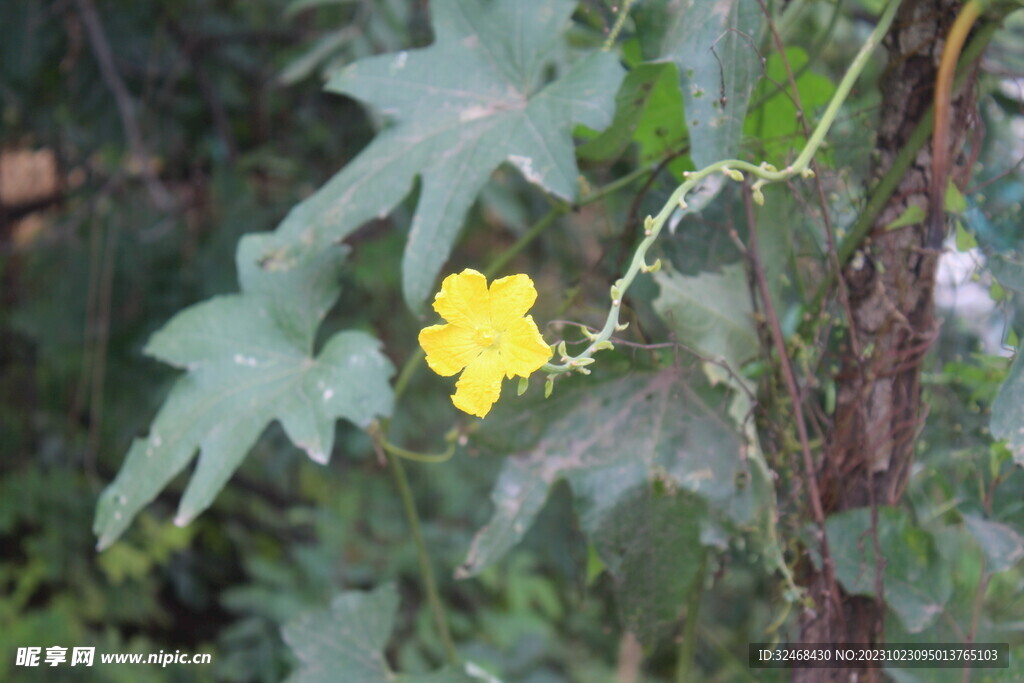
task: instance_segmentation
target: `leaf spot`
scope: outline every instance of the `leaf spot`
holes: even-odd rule
[[[256,367],[258,363],[257,359],[250,357],[243,356],[240,354],[234,354],[233,360],[236,364],[245,366],[250,367]]]
[[[517,155],[509,155],[509,161],[517,167],[527,181],[534,184],[543,184],[544,180],[544,175],[533,168],[533,158]]]
[[[330,400],[334,395],[334,393],[333,389],[329,388],[323,391],[323,400],[326,401]]]
[[[493,115],[495,108],[481,105],[475,105],[459,111],[459,120],[463,123]]]

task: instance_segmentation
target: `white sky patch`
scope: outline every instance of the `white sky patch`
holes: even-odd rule
[[[990,278],[986,275],[976,278],[977,274],[983,273],[986,263],[985,255],[977,247],[965,252],[957,252],[954,237],[949,237],[946,242],[944,250],[938,261],[934,299],[937,306],[963,321],[964,325],[976,333],[981,339],[985,352],[1000,355],[1010,355],[1010,350],[1003,347],[1002,337],[1005,326],[1004,317],[989,294]]]

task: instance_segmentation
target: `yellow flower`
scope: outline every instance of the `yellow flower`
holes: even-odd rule
[[[527,275],[519,274],[497,279],[488,287],[485,276],[471,268],[446,277],[433,303],[434,309],[448,324],[430,326],[421,330],[418,339],[426,354],[426,362],[433,371],[443,376],[450,376],[463,371],[451,400],[458,409],[483,418],[500,395],[503,377],[527,377],[546,363],[553,356],[531,316],[526,314],[536,300],[537,294],[532,281]]]

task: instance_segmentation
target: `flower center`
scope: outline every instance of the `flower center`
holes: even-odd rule
[[[475,329],[475,342],[482,347],[489,347],[496,344],[499,339],[499,333],[491,327],[483,327]]]

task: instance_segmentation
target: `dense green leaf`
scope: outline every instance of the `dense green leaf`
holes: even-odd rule
[[[292,441],[318,463],[327,463],[333,446],[335,421],[339,416],[365,427],[374,416],[390,414],[393,396],[387,380],[393,371],[374,338],[362,332],[342,332],[329,339],[317,355],[313,355],[314,336],[321,320],[338,295],[337,279],[345,251],[335,248],[316,253],[279,247],[276,235],[250,235],[242,241],[237,252],[242,294],[214,298],[181,312],[151,338],[146,353],[187,371],[176,383],[152,425],[148,438],[135,440],[118,475],[100,497],[94,526],[101,549],[110,545],[127,527],[135,515],[200,452],[199,463],[179,505],[175,523],[186,524],[209,505],[271,420],[279,420]]]
[[[426,675],[398,675],[391,671],[383,652],[394,626],[394,618],[399,606],[399,597],[394,584],[385,584],[371,592],[347,592],[336,597],[327,610],[318,610],[300,614],[283,627],[281,635],[300,661],[299,669],[288,678],[289,683],[333,683],[337,681],[360,683],[470,683],[480,680],[452,666]]]
[[[1004,571],[1012,567],[1024,557],[1024,537],[1010,526],[972,515],[964,515],[965,524],[980,545],[987,561],[987,569],[992,572]]]
[[[616,530],[607,524],[619,504],[653,485],[695,493],[716,512],[738,523],[749,523],[762,501],[759,493],[762,481],[747,470],[742,456],[744,443],[730,425],[709,406],[709,400],[721,401],[721,393],[701,387],[679,370],[668,370],[655,374],[640,373],[588,389],[565,409],[561,417],[549,424],[535,448],[507,459],[491,494],[496,508],[491,520],[477,534],[458,576],[472,576],[499,559],[522,539],[544,503],[554,483],[564,478],[571,486],[584,531],[592,535]]]
[[[338,239],[341,226],[387,212],[407,194],[416,175],[422,176],[422,186],[403,261],[403,292],[408,305],[418,310],[450,252],[469,208],[497,165],[509,160],[531,182],[564,199],[574,199],[579,189],[571,132],[574,121],[599,131],[613,121],[615,93],[624,74],[614,55],[592,51],[553,82],[545,83],[545,73],[575,5],[570,1],[500,0],[482,4],[474,0],[440,0],[431,4],[436,41],[428,48],[361,60],[332,77],[327,89],[359,98],[393,123],[322,191],[329,199],[319,227],[326,239]]]
[[[616,95],[615,116],[610,126],[602,133],[594,137],[578,148],[577,153],[580,159],[590,161],[603,161],[616,159],[624,152],[632,141],[640,121],[663,81],[671,78],[670,65],[659,63],[639,64],[625,76]]]
[[[609,511],[600,527],[594,534],[595,544],[601,560],[614,579],[619,613],[624,624],[646,646],[653,647],[659,638],[670,633],[677,625],[681,610],[697,576],[706,550],[702,545],[702,527],[706,517],[705,505],[698,497],[683,491],[658,491],[658,486],[638,488]]]
[[[878,544],[884,559],[883,577],[885,601],[909,632],[916,633],[933,623],[942,612],[952,593],[952,583],[948,567],[944,565],[931,533],[914,525],[904,510],[890,507],[878,507]],[[876,564],[870,510],[866,508],[859,508],[829,516],[826,525],[836,576],[848,593],[871,596],[875,595],[875,580]]]
[[[656,82],[647,106],[644,110],[637,125],[634,137],[638,145],[639,163],[644,164],[658,164],[670,155],[679,155],[668,166],[677,183],[681,180],[682,172],[693,167],[690,156],[682,154],[688,151],[688,132],[685,124],[683,99],[676,64],[668,63]],[[689,211],[696,212],[714,196],[715,191],[698,198],[696,189],[689,197],[697,201]],[[706,190],[710,184],[706,180],[703,186]]]
[[[680,342],[707,356],[724,359],[734,370],[759,353],[758,337],[753,321],[749,290],[741,265],[723,267],[722,273],[702,273],[696,276],[690,276],[664,270],[654,274],[661,290],[653,306],[675,332]]]
[[[618,158],[632,142],[636,143],[640,164],[657,164],[670,154],[681,151],[686,138],[682,96],[679,87],[678,71],[673,63],[656,62],[640,64],[630,72],[623,81],[616,99],[616,118],[605,132],[578,148],[578,156],[582,159],[597,161]],[[677,176],[690,162],[683,156],[671,163],[670,168]]]
[[[772,54],[768,59],[765,77],[761,79],[751,99],[760,105],[749,113],[744,124],[744,133],[757,139],[762,143],[765,159],[780,166],[785,164],[789,156],[803,148],[805,141],[803,126],[800,121],[785,65],[780,55]],[[828,103],[836,88],[829,79],[807,68],[808,56],[802,48],[794,47],[786,49],[786,59],[795,78],[800,101],[809,124],[813,126],[815,110]],[[779,84],[785,85],[785,89],[780,89]]]
[[[751,90],[759,73],[759,61],[756,46],[749,41],[759,33],[763,18],[758,4],[742,0],[669,0],[667,13],[669,23],[665,33],[661,51],[663,58],[674,62],[678,68],[691,144],[691,156],[698,169],[719,160],[736,156]]]

